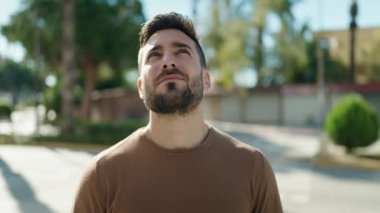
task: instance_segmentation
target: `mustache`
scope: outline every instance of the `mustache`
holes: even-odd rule
[[[162,71],[157,77],[155,81],[155,84],[157,84],[161,81],[159,80],[165,76],[170,75],[174,75],[172,74],[178,75],[182,77],[187,81],[188,79],[188,77],[181,71],[177,68],[173,68],[169,69],[166,69],[162,70]]]

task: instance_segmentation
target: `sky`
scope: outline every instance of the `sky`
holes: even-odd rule
[[[352,0],[302,0],[293,7],[293,15],[294,13],[298,25],[307,22],[313,31],[340,29],[348,29],[350,18],[349,11]],[[148,19],[158,13],[174,11],[184,14],[192,18],[192,0],[142,0],[144,7],[144,13]],[[380,27],[380,0],[357,0],[359,6],[359,10],[357,20],[358,26],[363,28],[374,27]],[[6,39],[0,34],[0,55],[11,58],[17,61],[21,61],[23,56],[23,48],[18,43],[8,43]],[[0,26],[1,26],[9,22],[10,16],[18,10],[19,10],[21,0],[0,0]],[[207,9],[210,8],[210,0],[199,0],[198,8],[200,19],[207,19]],[[271,23],[275,27],[276,23]]]

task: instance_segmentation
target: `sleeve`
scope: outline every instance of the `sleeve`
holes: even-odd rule
[[[104,185],[102,184],[102,180],[99,173],[98,162],[94,162],[86,171],[83,176],[79,185],[79,187],[76,193],[72,210],[73,213],[99,213],[106,212],[106,195],[104,189]]]
[[[257,160],[259,164],[256,168],[259,168],[260,171],[254,172],[260,176],[255,178],[255,189],[253,189],[254,193],[253,195],[254,205],[252,213],[264,213],[268,212],[275,213],[282,213],[283,211],[277,184],[274,173],[268,161],[264,155],[259,151],[259,156]]]

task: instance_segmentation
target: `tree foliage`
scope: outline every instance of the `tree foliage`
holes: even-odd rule
[[[208,66],[220,68],[219,76],[217,80],[217,83],[224,86],[225,88],[230,89],[234,87],[234,83],[230,80],[233,79],[234,72],[248,66],[249,60],[244,51],[247,44],[247,40],[241,38],[246,38],[248,32],[246,28],[245,23],[243,20],[235,18],[237,11],[232,7],[230,1],[218,1],[214,0],[212,6],[212,17],[209,23],[206,24],[210,26],[210,31],[207,32],[205,38],[205,42],[208,47],[208,52],[210,60]]]
[[[142,10],[142,5],[139,0],[75,0],[75,26],[76,63],[81,72],[80,75],[84,75],[84,89],[82,103],[83,113],[85,117],[88,115],[90,107],[90,95],[96,86],[97,78],[97,69],[100,64],[105,63],[109,64],[115,74],[114,78],[121,78],[122,74],[122,70],[136,67],[138,40],[138,33],[140,26],[145,20]],[[32,39],[37,31],[39,34],[39,44],[41,64],[49,70],[59,70],[61,60],[62,30],[62,0],[31,0],[29,1],[23,1],[22,9],[11,17],[10,23],[2,28],[2,33],[11,41],[18,41],[26,48],[26,58],[36,59],[34,53],[37,44]]]
[[[316,55],[318,39],[312,36],[312,32],[306,24],[300,26],[296,25],[296,21],[292,13],[292,9],[300,0],[241,0],[221,1],[213,0],[212,4],[211,16],[207,17],[207,27],[205,31],[205,43],[207,47],[209,60],[211,69],[219,70],[218,81],[227,88],[235,87],[233,80],[234,73],[248,68],[257,73],[258,81],[258,86],[268,86],[281,84],[304,83],[315,83],[317,80],[317,59]],[[348,80],[348,76],[347,67],[340,62],[331,57],[328,49],[323,50],[324,55],[325,77],[327,82],[340,82]],[[273,21],[279,23],[279,29],[271,29],[270,25]],[[371,70],[379,70],[372,66]]]
[[[136,49],[138,46],[138,31],[145,18],[142,12],[142,6],[139,0],[100,0],[96,1],[86,0],[76,0],[76,40],[78,60],[79,64],[84,64],[86,60],[92,60],[98,63],[106,61],[115,67],[136,66],[135,61],[137,60]],[[62,0],[31,0],[29,1],[23,1],[23,9],[12,16],[9,24],[2,27],[2,33],[6,36],[8,40],[21,43],[26,50],[27,57],[33,58],[34,42],[32,39],[36,29],[40,34],[40,41],[41,55],[44,63],[47,63],[55,67],[60,63],[61,57],[60,49],[62,37],[62,30],[61,26],[62,16]],[[38,8],[38,14],[36,14],[36,8]]]
[[[34,72],[21,64],[8,60],[0,64],[0,90],[6,91],[8,92],[12,92],[13,90],[22,91],[34,90],[35,77],[33,74]]]
[[[305,52],[304,39],[296,36],[297,32],[292,28],[294,19],[290,9],[296,1],[288,0],[242,0],[238,1],[212,1],[212,17],[207,24],[206,38],[205,41],[209,48],[210,66],[215,67],[221,71],[219,75],[219,81],[228,88],[234,86],[232,78],[234,73],[249,67],[257,72],[259,84],[264,84],[265,78],[278,75],[280,69],[281,74],[286,73],[286,68],[291,70],[295,60],[298,62],[298,57],[302,57],[305,62],[305,56],[301,54]],[[278,19],[281,25],[280,31],[274,34],[269,32],[267,23],[270,17],[274,17]],[[264,37],[272,37],[278,45],[276,49],[271,49],[266,47]],[[300,44],[298,49],[293,51],[295,54],[290,54],[286,51],[295,47],[290,47],[291,42],[296,41]],[[299,52],[299,48],[304,48]],[[275,83],[274,81],[269,84]],[[301,61],[300,63],[306,63]]]
[[[29,93],[29,94],[33,91],[41,91],[43,87],[43,82],[39,76],[37,75],[35,71],[28,68],[24,65],[19,63],[14,62],[10,60],[4,60],[0,65],[0,91],[9,92],[12,96],[12,104],[15,104],[19,102],[21,92],[22,93]]]

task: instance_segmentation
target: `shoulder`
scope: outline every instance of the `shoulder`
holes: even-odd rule
[[[93,160],[93,162],[97,165],[107,163],[107,162],[116,160],[121,157],[128,155],[128,153],[132,153],[136,148],[141,140],[144,134],[144,132],[143,128],[140,128],[122,140],[110,147],[97,154]]]
[[[217,141],[218,146],[222,146],[231,151],[234,151],[239,153],[240,154],[246,153],[250,155],[261,155],[262,153],[259,149],[255,147],[243,142],[227,133],[213,127],[212,126],[212,130],[214,135],[213,140]]]
[[[107,149],[103,151],[94,157],[89,164],[83,174],[80,186],[81,190],[92,190],[90,194],[100,192],[104,193],[113,183],[115,179],[120,172],[123,172],[120,166],[122,164],[124,165],[129,162],[135,162],[131,157],[139,154],[138,152],[136,155],[136,150],[140,141],[141,141],[144,134],[143,129],[139,129],[124,139]]]
[[[215,146],[224,151],[224,153],[232,158],[236,158],[241,160],[244,161],[253,163],[257,165],[262,165],[266,163],[266,158],[262,151],[259,149],[255,147],[243,142],[236,138],[220,130],[213,127],[212,130],[214,135],[213,138]]]

